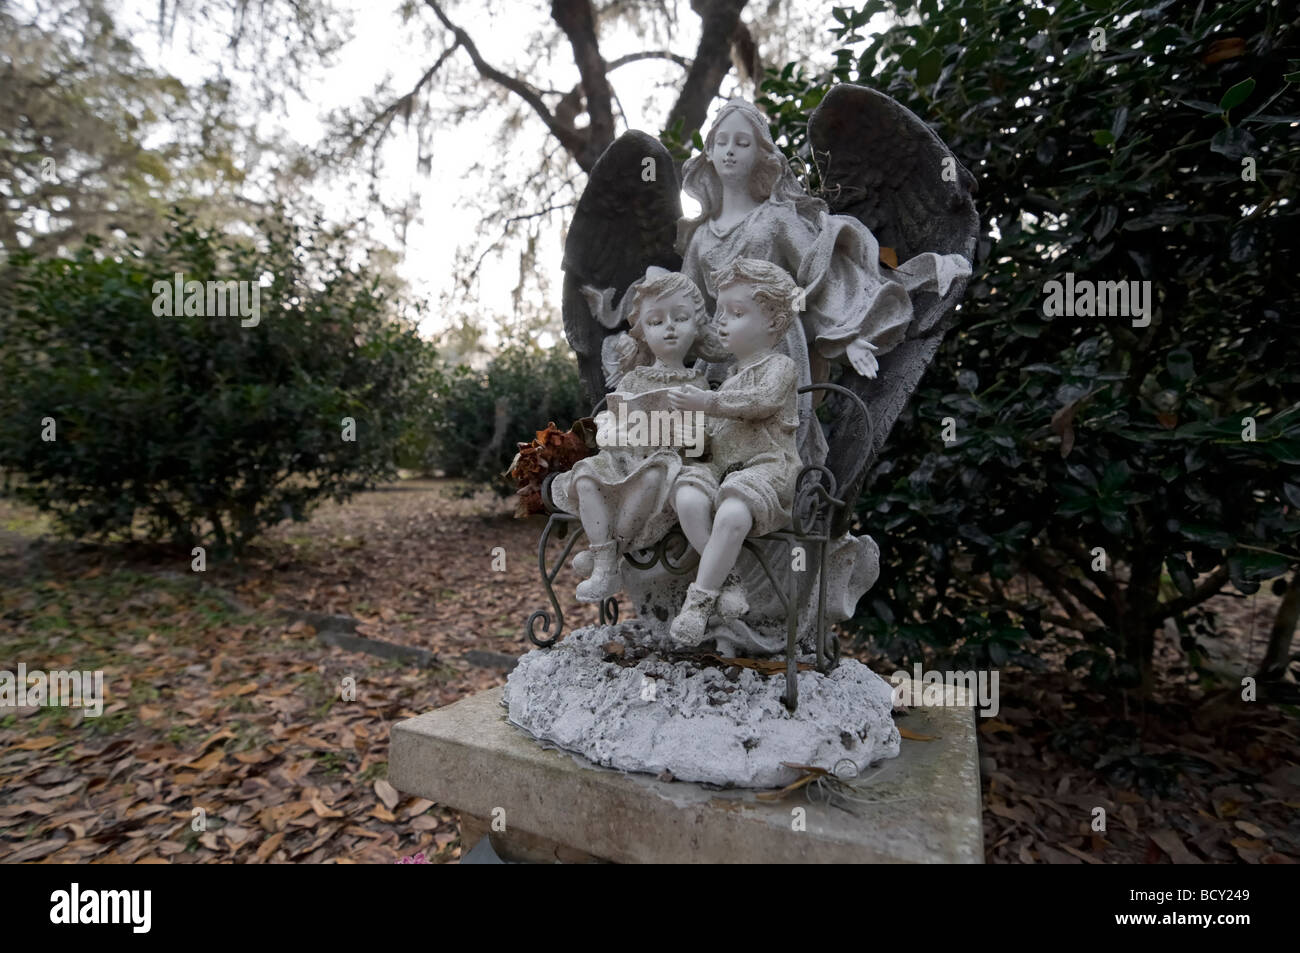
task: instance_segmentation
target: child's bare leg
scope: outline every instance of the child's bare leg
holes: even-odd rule
[[[620,495],[624,500],[657,499],[666,474],[662,469],[652,467],[630,479]],[[613,514],[614,534],[626,543],[637,538],[645,515],[638,506],[624,505]]]
[[[741,500],[730,498],[720,503],[707,544],[702,551],[696,583],[701,589],[715,591],[719,589],[736,563],[741,547],[753,524],[753,518],[747,506]]]
[[[575,558],[574,565],[580,572],[590,571],[590,576],[576,587],[575,594],[580,602],[598,603],[616,593],[622,585],[618,548],[613,538],[613,529],[607,503],[596,480],[584,476],[576,481],[580,515],[590,546],[589,550]]]
[[[608,542],[612,539],[609,509],[606,501],[602,496],[595,480],[589,477],[579,477],[575,482],[579,506],[579,513],[584,530],[592,547]]]
[[[699,553],[703,553],[710,539],[713,525],[713,514],[711,501],[706,493],[696,487],[687,485],[678,488],[675,499],[675,505],[679,523],[691,546]]]

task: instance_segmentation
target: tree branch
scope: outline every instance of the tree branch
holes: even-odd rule
[[[607,67],[599,49],[594,15],[588,0],[553,0],[551,7],[552,18],[568,38],[580,76],[589,122],[586,132],[584,148],[574,156],[583,170],[590,171],[601,154],[614,140],[614,124],[612,108],[612,96],[607,76]]]
[[[1157,602],[1155,609],[1150,612],[1149,619],[1154,625],[1171,616],[1176,616],[1214,596],[1229,578],[1229,570],[1226,564],[1215,569],[1208,578],[1198,585],[1190,595],[1181,595],[1166,602]]]
[[[607,66],[606,72],[608,73],[632,62],[649,59],[665,59],[671,61],[688,70],[692,68],[692,60],[670,51],[643,51],[624,55],[611,62]]]
[[[1088,588],[1083,582],[1068,575],[1059,568],[1048,563],[1040,550],[1034,549],[1026,557],[1026,565],[1050,589],[1058,588],[1068,591],[1084,606],[1105,624],[1112,624],[1114,616],[1112,608],[1105,598]]]
[[[559,122],[542,101],[540,93],[526,82],[506,74],[487,63],[479,52],[477,47],[465,31],[450,21],[436,0],[424,0],[425,4],[431,8],[445,28],[452,32],[460,46],[464,47],[481,76],[513,92],[525,101],[542,120],[550,131],[575,158],[583,153],[587,144],[587,137],[572,126]]]
[[[442,53],[437,60],[408,93],[396,100],[374,118],[361,132],[354,136],[349,147],[354,149],[363,142],[377,126],[383,123],[384,127],[380,135],[381,140],[386,134],[396,116],[403,111],[409,111],[410,105],[421,89],[431,80],[448,57],[461,45],[458,39]]]
[[[702,30],[697,52],[678,98],[668,116],[665,127],[671,130],[679,121],[682,125],[682,139],[686,140],[702,127],[709,106],[720,87],[721,81],[731,67],[731,46],[741,12],[748,0],[693,0],[692,6],[701,17]]]

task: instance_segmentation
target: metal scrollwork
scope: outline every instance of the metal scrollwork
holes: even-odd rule
[[[759,539],[809,549],[809,567],[817,574],[814,625],[816,669],[824,674],[837,666],[841,652],[840,640],[826,625],[826,561],[828,544],[842,521],[861,475],[861,466],[846,474],[841,484],[830,467],[812,463],[802,468],[797,478],[790,531],[775,532]],[[556,509],[550,494],[551,475],[542,484],[542,497],[551,515],[539,541],[538,559],[542,577],[553,612],[541,609],[530,614],[525,630],[530,642],[544,649],[557,643],[563,630],[564,618],[554,591],[554,580],[580,538],[585,535],[577,516]],[[797,637],[799,605],[798,584],[793,573],[783,582],[773,570],[756,539],[747,539],[742,546],[755,558],[784,609],[787,625],[787,652],[785,706],[792,711],[797,707]],[[700,558],[678,526],[651,547],[623,556],[632,568],[645,571],[660,566],[673,575],[684,575],[694,570]],[[858,413],[868,445],[872,422],[863,401],[850,390],[826,383],[800,387],[800,394],[816,390],[838,394],[848,402],[849,413]],[[599,603],[601,625],[617,624],[619,613],[617,598],[612,596]],[[552,537],[567,541],[555,566],[548,570],[545,548]],[[539,637],[537,624],[550,638]]]

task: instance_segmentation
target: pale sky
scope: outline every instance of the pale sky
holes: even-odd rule
[[[415,133],[396,124],[384,146],[380,191],[389,204],[399,204],[413,192],[420,197],[420,218],[408,228],[404,260],[398,270],[415,295],[435,305],[450,290],[455,250],[484,225],[461,204],[472,185],[466,177],[476,143],[489,143],[501,120],[500,110],[485,109],[478,118],[434,133],[432,169],[427,177],[417,173]],[[262,115],[258,130],[268,136],[279,130],[302,144],[317,144],[324,134],[323,116],[332,108],[356,104],[388,76],[398,95],[410,89],[443,47],[430,45],[417,24],[402,25],[395,0],[338,0],[353,16],[351,36],[331,67],[305,78],[306,99],[291,104],[287,115]],[[210,43],[191,24],[179,21],[169,42],[160,43],[156,28],[157,0],[122,0],[121,27],[132,32],[145,60],[190,84],[214,74],[226,52],[226,35],[210,30]],[[508,0],[503,3],[454,5],[447,14],[471,35],[486,60],[504,71],[513,73],[518,51],[530,33],[549,22],[548,3]],[[630,126],[656,134],[671,102],[668,94],[651,95],[655,81],[680,78],[681,68],[662,60],[648,60],[621,67],[612,77]],[[366,200],[366,162],[355,162],[351,191],[342,183],[312,189],[330,214],[339,218],[368,212],[377,238],[397,248],[394,232]],[[508,247],[502,259],[486,261],[475,292],[483,315],[510,313],[510,292],[518,277],[517,253]],[[561,246],[558,225],[547,233],[538,255],[539,267],[547,270],[558,327]],[[679,0],[674,50],[691,56],[698,40],[699,19],[686,0]],[[550,74],[529,76],[534,85],[568,89],[579,79],[571,58],[559,54],[550,65]],[[608,60],[647,46],[628,29],[601,31],[602,55]],[[549,138],[540,120],[530,114],[514,143],[521,154],[543,149]],[[724,82],[721,93],[726,96],[738,86],[734,71]],[[433,334],[442,326],[438,315],[422,329]],[[829,12],[829,4],[810,1],[809,6]]]

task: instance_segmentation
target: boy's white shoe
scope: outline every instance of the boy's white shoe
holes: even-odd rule
[[[682,608],[674,620],[670,629],[670,634],[674,641],[687,646],[696,647],[705,640],[708,620],[716,605],[719,595],[718,591],[705,590],[692,582]]]

